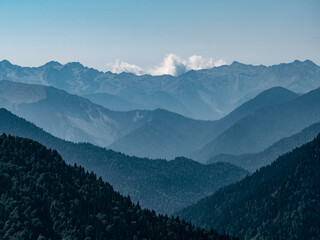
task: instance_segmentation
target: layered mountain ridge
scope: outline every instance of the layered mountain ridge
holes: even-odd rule
[[[266,89],[277,86],[281,86],[295,92],[304,93],[319,87],[320,67],[308,60],[270,66],[255,66],[233,62],[232,64],[205,70],[191,71],[177,77],[168,75],[156,76],[146,75],[138,76],[131,73],[114,74],[110,72],[101,72],[74,62],[63,65],[56,62],[51,62],[39,67],[20,67],[5,60],[0,63],[0,80],[8,80],[25,83],[49,85],[79,95],[84,95],[94,102],[113,110],[129,110],[142,109],[153,110],[157,108],[162,108],[196,119],[219,119],[240,105]]]
[[[280,139],[286,137],[288,137],[299,132],[303,129],[311,125],[320,121],[320,88],[318,88],[298,97],[295,97],[290,101],[274,105],[261,108],[248,115],[237,122],[230,127],[221,134],[208,143],[201,149],[190,156],[200,161],[205,161],[219,154],[227,154],[238,155],[252,153],[257,153],[264,150]]]
[[[144,158],[130,157],[121,153],[84,143],[77,144],[59,139],[47,133],[33,124],[18,117],[4,109],[0,109],[0,132],[17,136],[29,138],[39,142],[51,149],[56,149],[69,164],[77,163],[90,171],[94,171],[98,176],[102,176],[103,180],[108,181],[118,191],[124,195],[129,195],[133,201],[140,201],[141,206],[155,210],[159,213],[170,213],[187,206],[208,195],[216,191],[221,187],[234,182],[246,176],[249,173],[243,169],[228,163],[217,163],[208,165],[204,165],[186,158],[179,158],[169,161],[159,159],[155,160]]]
[[[190,156],[203,162],[215,155],[222,153],[229,153],[237,146],[224,143],[219,135],[227,134],[231,131],[231,136],[236,135],[230,129],[236,129],[239,124],[247,118],[252,118],[257,111],[265,108],[274,109],[278,106],[303,98],[289,90],[279,87],[272,88],[263,92],[256,97],[243,104],[225,117],[216,121],[206,121],[190,119],[169,111],[158,109],[153,111],[145,110],[138,110],[126,112],[113,111],[97,105],[86,99],[55,88],[41,85],[33,85],[8,81],[0,81],[0,106],[8,109],[14,113],[34,123],[55,136],[76,142],[89,142],[93,144],[114,149],[128,154],[142,157],[172,159],[178,156]],[[262,144],[262,148],[267,147],[280,138],[287,136],[283,134]],[[208,143],[212,141],[218,142],[223,148],[217,151]],[[286,135],[291,135],[302,129],[294,126]],[[312,122],[316,117],[314,113],[306,123]],[[309,102],[305,102],[306,109],[313,105]],[[199,155],[194,151],[201,148]],[[304,113],[306,118],[310,111]],[[203,147],[207,144],[209,148]],[[260,151],[261,148],[254,151]]]

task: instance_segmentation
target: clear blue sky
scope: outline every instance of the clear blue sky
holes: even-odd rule
[[[54,60],[64,63],[71,61],[79,61],[88,66],[105,70],[106,63],[111,62],[117,59],[144,67],[150,67],[162,61],[166,54],[173,53],[184,58],[194,55],[199,55],[216,59],[222,59],[229,63],[235,60],[247,63],[258,64],[276,64],[282,62],[289,62],[295,59],[303,60],[308,58],[320,65],[320,0],[171,0],[163,0],[159,1],[147,0],[44,0],[0,0],[0,59],[7,59],[16,64],[27,66],[36,66],[41,65],[50,60]]]

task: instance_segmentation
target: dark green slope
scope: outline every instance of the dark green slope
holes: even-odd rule
[[[283,155],[270,165],[262,168],[250,176],[237,183],[221,189],[210,197],[207,197],[196,204],[179,212],[178,215],[187,220],[190,220],[198,226],[213,227],[219,230],[225,230],[230,233],[236,234],[243,239],[275,239],[280,240],[297,239],[319,239],[320,231],[320,134],[312,142],[305,144],[289,153]]]
[[[50,239],[169,239],[231,239],[225,235],[218,235],[214,230],[208,231],[199,229],[183,221],[165,216],[157,216],[154,211],[142,210],[139,205],[134,205],[128,197],[124,197],[114,191],[111,185],[97,178],[95,174],[86,172],[82,167],[72,167],[67,165],[56,151],[47,150],[43,145],[28,139],[3,135],[0,138],[0,239],[33,239],[37,240]]]
[[[89,144],[83,143],[77,144],[65,141],[52,136],[34,125],[16,116],[4,109],[0,109],[0,132],[29,138],[40,142],[49,148],[56,149],[69,164],[75,163],[80,164],[89,170],[94,172],[105,180],[109,182],[121,193],[125,195],[129,194],[134,201],[139,201],[143,207],[147,207],[161,213],[170,213],[193,203],[202,198],[211,194],[223,186],[238,181],[249,173],[243,169],[227,163],[220,163],[208,165],[204,165],[188,159],[182,158],[170,161],[160,160],[152,160],[145,158],[130,157],[126,155]]]
[[[269,164],[276,159],[280,155],[292,150],[297,147],[314,139],[320,132],[320,123],[316,123],[304,129],[300,132],[289,137],[284,138],[275,143],[268,148],[261,152],[256,154],[231,155],[224,154],[218,155],[212,158],[207,161],[208,164],[218,162],[228,162],[244,168],[252,172],[261,167]]]

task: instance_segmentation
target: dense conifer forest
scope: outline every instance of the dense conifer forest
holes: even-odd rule
[[[191,221],[199,226],[210,228],[212,227],[218,230],[226,230],[227,232],[235,234],[243,239],[273,239],[277,240],[281,239],[285,240],[290,239],[303,239],[314,240],[319,239],[320,232],[320,133],[315,140],[281,156],[269,166],[261,168],[252,175],[235,184],[226,187],[218,191],[214,194],[200,201],[196,204],[181,211],[178,215],[183,218]]]
[[[97,178],[93,172],[89,173],[81,166],[68,166],[55,150],[49,150],[41,144],[28,139],[3,135],[0,138],[0,233],[1,239],[34,239],[38,240],[51,239],[175,239],[215,239],[219,240],[232,239],[226,235],[219,235],[214,231],[203,230],[195,227],[178,218],[170,218],[166,216],[158,216],[154,211],[144,210],[138,205],[132,203],[129,196],[125,197],[114,191],[111,185]]]

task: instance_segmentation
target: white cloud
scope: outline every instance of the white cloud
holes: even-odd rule
[[[224,65],[228,64],[227,63],[225,60],[221,59],[218,60],[214,62],[214,67],[218,67]]]
[[[164,58],[162,63],[158,66],[155,66],[153,69],[149,70],[150,74],[153,75],[162,75],[167,74],[175,76],[177,76],[186,72],[187,70],[186,65],[186,61],[182,60],[181,58],[174,54],[169,54]]]
[[[188,71],[192,70],[196,70],[207,69],[219,66],[226,64],[227,63],[223,60],[214,61],[212,58],[207,59],[201,56],[194,55],[185,60],[172,53],[166,56],[161,64],[154,67],[146,71],[142,68],[136,65],[124,62],[120,62],[118,59],[115,63],[107,64],[108,69],[114,73],[127,72],[131,72],[135,74],[140,75],[147,73],[153,75],[162,75],[167,74],[175,76],[178,76]]]
[[[140,67],[136,65],[127,63],[128,62],[124,62],[117,60],[116,59],[115,63],[108,63],[107,66],[107,70],[112,72],[115,73],[127,72],[136,74],[137,75],[141,75],[145,73],[143,69]]]
[[[214,61],[213,58],[207,59],[206,59],[201,56],[194,55],[190,57],[189,57],[187,65],[187,70],[194,70],[209,69],[215,67],[222,66],[220,65],[225,65],[226,63],[225,61],[221,59],[217,61]]]

